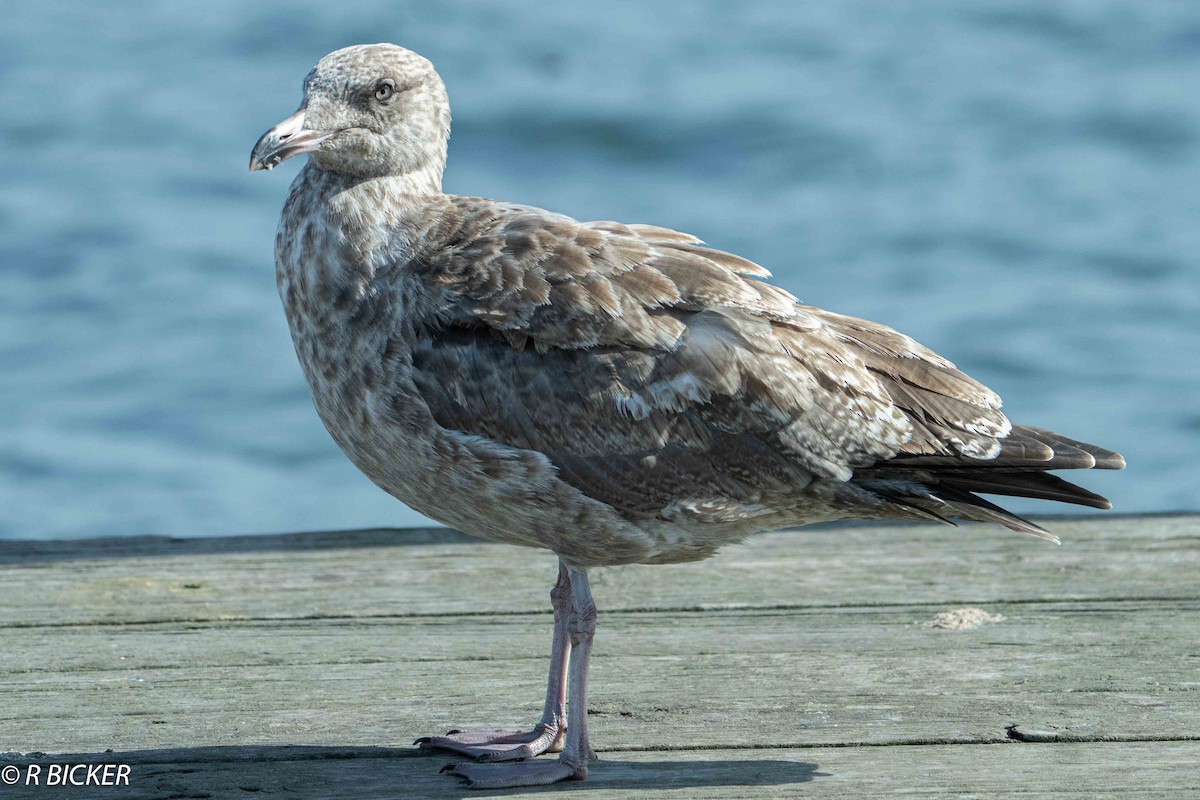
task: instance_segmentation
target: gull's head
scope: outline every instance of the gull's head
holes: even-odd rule
[[[411,51],[392,44],[355,45],[331,53],[320,60],[304,81],[302,102],[298,111],[265,133],[253,147],[249,171],[268,170],[287,159],[305,152],[321,170],[366,178],[404,174],[433,169],[439,177],[444,162],[450,121],[449,104],[444,84],[428,60]]]

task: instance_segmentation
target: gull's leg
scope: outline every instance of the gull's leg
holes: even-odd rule
[[[596,608],[590,592],[586,571],[567,567],[571,592],[571,608],[568,628],[570,640],[569,665],[569,701],[565,745],[557,760],[532,760],[507,763],[464,763],[447,765],[443,770],[464,778],[468,787],[475,789],[493,789],[550,784],[567,779],[584,779],[588,773],[588,764],[597,758],[589,743],[587,728],[587,674],[596,623]]]
[[[571,585],[566,566],[560,560],[558,579],[550,594],[554,617],[554,629],[550,667],[543,715],[532,731],[505,729],[462,731],[452,731],[445,736],[419,738],[416,742],[423,750],[434,749],[450,750],[485,761],[506,761],[531,757],[547,752],[558,752],[562,749],[566,727],[566,676],[571,643],[569,624],[571,609]]]

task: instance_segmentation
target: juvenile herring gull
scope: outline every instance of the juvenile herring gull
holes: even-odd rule
[[[477,788],[500,788],[584,778],[594,755],[587,735],[587,671],[596,617],[586,571],[593,566],[697,561],[756,532],[843,518],[986,521],[1056,542],[1053,534],[979,497],[977,493],[1031,497],[1109,509],[1108,500],[1050,474],[1057,469],[1122,468],[1121,455],[1041,429],[1009,424],[996,394],[914,340],[882,325],[802,305],[754,262],[705,246],[691,235],[649,225],[580,221],[531,206],[442,193],[451,112],[443,82],[427,59],[393,44],[346,47],[321,59],[304,81],[301,109],[263,135],[252,151],[250,170],[268,169],[303,152],[310,157],[290,188],[275,241],[276,278],[296,350],[320,417],[348,458],[380,487],[422,514],[484,539],[549,549],[559,556],[558,580],[551,592],[555,629],[544,715],[531,731],[462,731],[418,740],[423,748],[453,750],[476,760],[447,767]]]

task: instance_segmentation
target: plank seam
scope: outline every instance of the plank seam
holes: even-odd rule
[[[862,610],[939,608],[949,606],[1026,606],[1033,605],[1062,606],[1088,603],[1107,606],[1138,603],[1200,603],[1200,596],[1173,597],[1145,596],[1118,598],[1073,598],[1041,599],[1023,598],[1004,600],[955,600],[921,601],[910,603],[868,603],[813,605],[802,604],[734,605],[620,608],[601,612],[603,616],[666,614],[710,614],[772,611],[817,612],[839,610]],[[72,622],[0,622],[0,630],[10,629],[145,626],[156,625],[271,622],[373,620],[404,620],[480,618],[504,618],[526,616],[550,616],[550,610],[498,610],[490,611],[406,612],[370,614],[318,614],[287,616],[188,617],[140,620],[91,620]]]

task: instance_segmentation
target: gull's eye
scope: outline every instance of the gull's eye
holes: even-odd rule
[[[375,99],[380,102],[389,102],[394,96],[396,92],[395,82],[390,79],[383,79],[377,83],[374,92]]]

